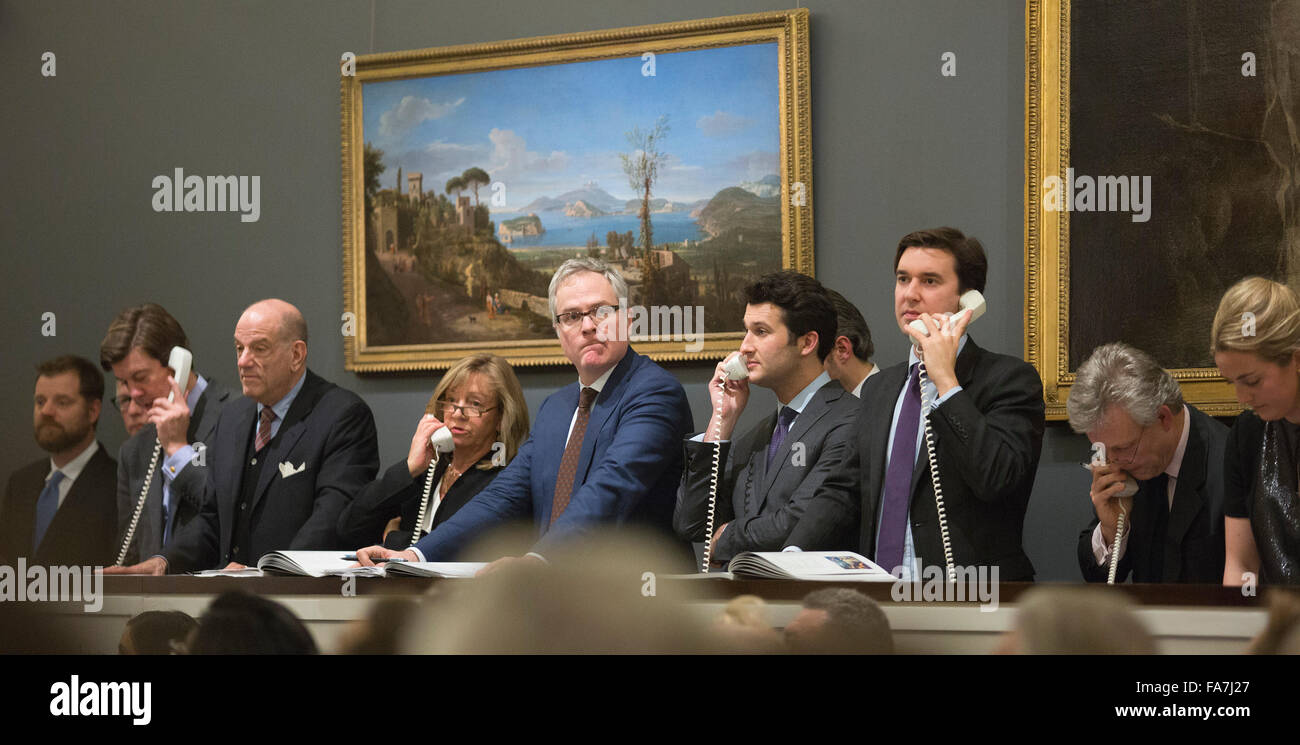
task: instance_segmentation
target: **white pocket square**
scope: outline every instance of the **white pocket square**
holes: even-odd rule
[[[278,465],[282,478],[287,478],[291,476],[305,471],[305,461],[295,468],[290,462],[283,462]]]

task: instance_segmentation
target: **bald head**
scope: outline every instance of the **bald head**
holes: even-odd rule
[[[250,305],[242,314],[237,324],[234,337],[239,372],[244,395],[270,407],[284,398],[305,372],[307,329],[305,320],[299,310],[291,304],[279,299],[266,299]]]
[[[259,301],[246,308],[241,318],[254,314],[259,318],[274,325],[280,333],[280,338],[287,342],[302,341],[307,342],[308,338],[307,325],[304,317],[297,307],[283,300],[272,298]]]

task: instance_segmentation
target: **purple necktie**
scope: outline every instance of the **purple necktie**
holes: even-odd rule
[[[902,564],[912,477],[916,459],[916,436],[919,424],[921,403],[919,379],[919,364],[913,363],[910,369],[905,395],[894,432],[894,439],[887,470],[875,561],[888,572]]]
[[[782,408],[770,442],[767,449],[767,469],[771,469],[772,463],[776,453],[788,434],[790,425],[795,418],[798,412],[787,406]]]

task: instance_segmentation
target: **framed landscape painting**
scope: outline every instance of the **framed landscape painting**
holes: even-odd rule
[[[1213,415],[1234,415],[1241,410],[1230,386],[1219,376],[1210,352],[1210,327],[1221,296],[1235,281],[1258,274],[1300,288],[1300,159],[1300,141],[1295,132],[1300,81],[1292,72],[1300,63],[1294,31],[1300,21],[1300,0],[1244,0],[1228,3],[1199,0],[1153,0],[1137,3],[1026,0],[1026,355],[1043,378],[1048,419],[1066,419],[1065,405],[1079,365],[1098,345],[1120,340],[1148,352],[1180,382],[1186,401]]]
[[[737,345],[742,335],[743,286],[764,273],[786,267],[813,274],[807,10],[799,10],[358,57],[342,80],[343,268],[345,310],[354,314],[355,334],[344,338],[347,369],[368,372],[445,368],[470,351],[490,350],[521,366],[564,363],[547,300],[550,276],[569,257],[595,257],[616,266],[628,283],[629,336],[636,349],[658,360],[717,359]]]

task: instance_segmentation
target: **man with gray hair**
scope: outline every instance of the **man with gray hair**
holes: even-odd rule
[[[1134,582],[1221,583],[1224,564],[1224,451],[1228,428],[1184,402],[1178,383],[1147,354],[1122,342],[1099,346],[1079,368],[1067,402],[1068,417],[1073,430],[1104,446],[1105,465],[1093,465],[1090,495],[1096,516],[1078,540],[1078,560],[1086,581],[1106,582],[1112,551],[1120,552],[1115,582],[1121,582],[1131,573]],[[1129,476],[1137,482],[1138,491],[1130,497],[1119,497]],[[1126,516],[1125,534],[1115,540],[1120,513]]]
[[[668,534],[683,466],[682,439],[692,430],[692,415],[681,384],[659,365],[632,350],[627,341],[627,309],[619,305],[628,295],[626,283],[613,267],[597,259],[581,258],[564,261],[550,282],[549,301],[554,327],[565,357],[574,365],[579,379],[549,396],[539,407],[529,438],[508,466],[470,502],[408,550],[399,552],[375,545],[356,552],[361,564],[368,565],[396,557],[411,561],[455,561],[482,533],[515,520],[532,518],[537,540],[528,556],[501,558],[487,569],[492,572],[513,562],[537,561],[560,545],[583,540],[600,525],[651,527]],[[689,553],[681,543],[683,561]]]

